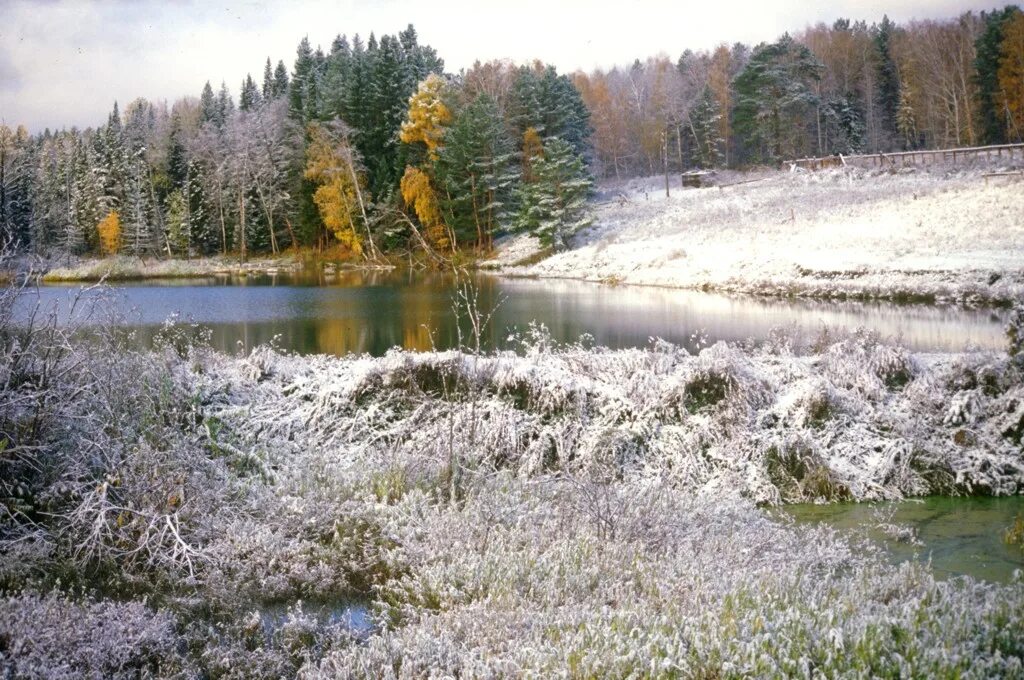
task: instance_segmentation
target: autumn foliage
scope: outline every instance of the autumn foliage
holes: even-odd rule
[[[999,89],[998,100],[1005,112],[1007,128],[1012,139],[1019,140],[1024,139],[1024,12],[1019,12],[1005,24],[1004,37],[1000,51],[1000,64],[998,74]]]
[[[121,227],[119,214],[116,210],[112,210],[97,224],[97,231],[101,250],[104,255],[114,255],[119,252],[121,239]]]
[[[412,207],[418,219],[425,229],[428,240],[439,249],[445,249],[451,247],[452,243],[442,217],[438,198],[429,176],[419,168],[407,166],[400,184],[401,194],[406,204]]]
[[[309,127],[310,142],[307,151],[305,178],[318,184],[313,197],[325,227],[332,232],[340,243],[356,255],[363,253],[361,233],[357,225],[360,219],[358,188],[355,182],[362,180],[349,165],[353,162],[351,151],[344,139],[334,135],[324,125],[314,124]]]
[[[433,161],[437,159],[438,151],[442,143],[445,129],[452,119],[452,114],[441,98],[445,83],[441,77],[433,73],[421,82],[416,93],[410,98],[407,119],[401,126],[400,137],[401,141],[407,144],[423,143],[426,147],[429,158]]]

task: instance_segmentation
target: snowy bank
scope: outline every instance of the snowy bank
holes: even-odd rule
[[[1024,581],[986,583],[967,578],[939,581],[925,563],[890,564],[874,545],[822,526],[802,526],[774,517],[755,505],[798,499],[887,498],[926,493],[1016,493],[1024,486],[1024,383],[1020,366],[1004,354],[916,355],[862,333],[809,347],[781,334],[758,350],[720,343],[693,355],[666,343],[624,351],[554,346],[539,328],[524,343],[522,355],[392,352],[384,357],[298,357],[262,348],[240,359],[191,345],[182,329],[168,326],[153,352],[125,351],[114,338],[76,346],[41,331],[27,341],[0,345],[0,425],[7,436],[0,473],[0,673],[17,677],[343,677],[682,676],[686,677],[1011,676],[1024,672]],[[354,600],[369,604],[372,627],[358,631],[314,611],[346,609]]]
[[[596,225],[575,237],[570,250],[528,266],[504,268],[511,275],[574,278],[772,295],[936,300],[1002,304],[1024,296],[1024,186],[1018,178],[1001,178],[985,183],[980,170],[929,169],[891,175],[852,168],[809,173],[765,172],[750,176],[759,181],[719,188],[674,189],[666,199],[661,178],[633,181],[603,190],[596,203]],[[724,183],[741,181],[746,176],[729,173],[720,180]]]
[[[302,268],[302,262],[291,256],[272,258],[259,258],[242,263],[236,258],[224,258],[168,259],[115,256],[117,257],[83,259],[66,266],[54,266],[43,273],[43,280],[47,282],[116,281],[149,279],[202,278],[218,275],[241,275],[274,273],[280,271],[291,271]]]

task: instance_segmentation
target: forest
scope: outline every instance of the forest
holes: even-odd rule
[[[326,51],[302,39],[292,66],[266,59],[261,79],[246,75],[235,97],[225,82],[171,103],[139,99],[113,108],[105,125],[30,133],[23,127],[0,126],[0,237],[20,252],[66,257],[115,254],[183,258],[219,254],[277,254],[288,248],[329,249],[344,259],[374,261],[415,251],[442,257],[465,251],[486,252],[501,235],[527,231],[555,250],[592,219],[586,203],[596,181],[706,168],[747,168],[802,157],[1019,142],[1024,138],[1024,12],[1012,5],[1004,9],[899,25],[885,17],[873,24],[840,19],[754,46],[722,44],[712,50],[651,57],[626,67],[567,74],[546,63],[477,62],[453,75],[433,47],[421,44],[413,25],[396,35],[337,37]]]

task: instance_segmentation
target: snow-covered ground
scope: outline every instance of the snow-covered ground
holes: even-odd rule
[[[813,347],[781,334],[757,350],[719,343],[695,355],[663,342],[632,351],[555,347],[539,329],[524,343],[524,355],[394,351],[382,358],[284,355],[264,347],[241,359],[188,345],[170,328],[156,351],[72,355],[47,403],[39,441],[16,441],[0,482],[17,481],[16,500],[0,497],[0,560],[0,674],[13,677],[287,677],[320,678],[519,677],[1019,677],[1024,670],[1024,581],[938,580],[926,562],[890,563],[874,544],[825,526],[799,526],[758,508],[756,501],[893,497],[923,493],[1019,492],[1024,481],[1024,384],[1019,366],[1005,354],[916,355],[861,333]],[[0,371],[0,414],[16,423],[38,417],[24,361]],[[318,607],[347,608],[355,599],[368,605],[371,628],[355,633],[336,619],[317,617]],[[37,500],[49,510],[35,518],[23,515]],[[285,612],[274,626],[265,625],[267,609]]]
[[[596,225],[574,237],[570,249],[533,265],[505,268],[506,273],[526,276],[561,277],[749,293],[830,297],[904,298],[1004,302],[1024,296],[1024,180],[1014,177],[983,180],[982,169],[935,168],[892,174],[850,168],[813,172],[725,173],[719,183],[761,180],[722,188],[680,189],[675,178],[670,198],[664,196],[663,178],[655,177],[604,187],[595,201]]]

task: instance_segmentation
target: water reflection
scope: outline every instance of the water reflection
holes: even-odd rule
[[[864,533],[885,547],[891,560],[896,563],[908,560],[929,561],[936,576],[943,578],[962,575],[993,581],[1009,582],[1015,571],[1024,569],[1024,549],[1018,545],[1007,545],[1004,534],[1018,515],[1024,513],[1024,495],[1000,498],[982,497],[957,498],[953,497],[933,497],[889,503],[856,503],[821,505],[798,505],[786,506],[778,512],[789,514],[799,522],[824,523],[844,531]],[[898,540],[883,528],[886,524],[912,528],[915,540]]]
[[[696,349],[694,335],[701,332],[709,342],[764,339],[772,328],[783,326],[814,335],[824,327],[850,329],[864,325],[921,351],[958,351],[966,349],[1002,349],[1006,312],[999,310],[967,310],[955,307],[763,299],[646,287],[610,286],[567,280],[506,279],[481,275],[475,279],[480,310],[493,311],[493,320],[482,340],[487,347],[508,347],[510,334],[534,321],[547,325],[555,341],[575,341],[583,334],[591,334],[597,343],[614,348],[644,346],[655,336]],[[368,353],[379,355],[395,346],[418,350],[453,347],[470,332],[467,321],[457,324],[452,309],[454,280],[442,274],[349,272],[321,273],[140,283],[115,286],[100,304],[105,311],[121,316],[142,343],[150,343],[164,320],[172,315],[199,324],[211,333],[214,346],[225,351],[252,347],[275,339],[280,347],[302,353]],[[45,306],[65,306],[78,287],[43,286],[22,301],[26,309],[37,299]]]

